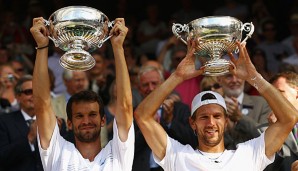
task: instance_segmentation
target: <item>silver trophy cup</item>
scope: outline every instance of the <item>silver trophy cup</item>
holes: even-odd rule
[[[49,38],[53,41],[55,46],[67,52],[60,58],[60,65],[64,68],[70,70],[83,71],[91,69],[95,65],[95,61],[93,57],[88,53],[93,51],[97,48],[100,48],[104,42],[110,38],[109,33],[109,27],[112,27],[114,22],[110,22],[108,18],[105,14],[100,11],[96,9],[84,6],[69,6],[60,9],[54,12],[45,22],[49,29],[50,34]]]
[[[229,52],[238,53],[238,48],[235,43],[237,40],[241,42],[242,35],[242,31],[248,32],[245,38],[242,42],[244,42],[249,38],[250,38],[254,31],[254,25],[251,23],[243,23],[237,19],[229,16],[209,16],[194,20],[187,24],[182,25],[178,23],[174,23],[172,27],[172,31],[175,36],[187,45],[187,40],[193,39],[196,41],[197,45],[195,53],[196,60],[202,62],[205,69],[204,75],[208,75],[213,76],[223,75],[229,72],[230,65],[233,65],[231,61],[221,58]]]

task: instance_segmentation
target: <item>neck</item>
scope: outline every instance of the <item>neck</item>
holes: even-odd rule
[[[202,143],[199,143],[198,150],[209,153],[220,153],[224,151],[225,149],[223,141],[221,141],[218,145],[214,146],[210,146]]]
[[[23,108],[21,109],[31,117],[34,117],[35,115],[34,109],[23,109]]]
[[[94,161],[94,160],[97,155],[101,150],[101,146],[100,137],[99,139],[93,142],[85,143],[86,142],[81,142],[76,139],[76,147],[83,157],[83,158],[88,159],[89,159],[90,162]]]

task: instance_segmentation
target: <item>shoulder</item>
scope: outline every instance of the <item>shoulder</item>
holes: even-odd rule
[[[20,111],[14,111],[14,112],[2,114],[0,116],[0,120],[11,120],[18,117],[22,115]]]
[[[257,95],[252,95],[244,94],[244,101],[248,100],[253,101],[254,104],[261,103],[259,102],[266,103],[267,103],[265,99],[261,96]]]

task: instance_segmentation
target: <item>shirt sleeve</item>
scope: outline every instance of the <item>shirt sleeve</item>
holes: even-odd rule
[[[133,122],[131,125],[128,132],[128,137],[126,141],[122,142],[119,137],[117,124],[115,119],[114,118],[113,125],[113,131],[114,135],[112,141],[113,157],[114,157],[113,161],[118,163],[114,163],[113,166],[114,168],[112,169],[116,171],[120,170],[127,171],[131,171],[132,167],[133,160],[134,156],[134,146],[135,140],[134,127]]]
[[[248,153],[252,152],[252,156],[255,164],[255,169],[260,170],[264,170],[266,167],[267,166],[273,162],[275,158],[275,155],[267,157],[265,153],[265,132],[264,132],[257,138],[255,138],[244,143],[239,144],[239,146],[242,146],[242,148],[247,148],[244,150]],[[238,146],[237,148],[239,148]]]
[[[39,134],[39,132],[37,136],[39,152],[40,152],[41,159],[44,170],[53,170],[53,164],[57,162],[59,155],[60,157],[60,152],[65,141],[61,136],[59,132],[59,128],[57,122],[56,123],[50,142],[49,146],[46,150],[41,147]]]

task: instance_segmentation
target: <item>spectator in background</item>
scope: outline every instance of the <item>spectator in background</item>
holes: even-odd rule
[[[114,73],[115,68],[110,69],[108,66],[107,60],[104,55],[103,53],[98,53],[100,52],[96,51],[92,53],[92,55],[96,62],[95,66],[89,70],[87,72],[89,84],[88,89],[93,91],[99,94],[103,100],[105,105],[109,102],[109,88],[111,84],[115,77],[115,71]]]
[[[139,44],[140,50],[147,55],[149,59],[156,59],[155,53],[156,51],[158,42],[162,39],[165,33],[167,32],[166,23],[161,20],[160,15],[160,10],[157,4],[153,3],[149,3],[146,7],[146,17],[139,25],[137,31],[137,40]]]
[[[26,69],[23,63],[22,63],[18,60],[13,60],[11,61],[10,62],[10,63],[16,73],[19,77],[23,77],[25,75],[29,74],[28,69],[27,71],[27,67]]]
[[[15,87],[16,92],[15,93],[17,98],[20,105],[20,110],[7,114],[1,115],[0,118],[0,170],[7,171],[9,170],[14,171],[43,171],[42,164],[40,158],[39,151],[37,145],[37,125],[35,121],[36,118],[34,109],[32,85],[32,75],[27,75],[19,79]]]
[[[225,144],[226,148],[231,149],[236,149],[236,145],[256,137],[260,135],[257,129],[257,126],[264,123],[267,123],[267,117],[271,110],[268,104],[263,97],[259,96],[252,96],[245,93],[244,90],[245,81],[230,73],[222,76],[218,76],[218,81],[221,86],[223,90],[225,102],[227,109],[227,115],[229,119],[228,126],[226,130],[229,131],[225,135]]]
[[[218,93],[223,96],[224,95],[223,90],[221,86],[218,82],[217,77],[213,76],[204,76],[201,81],[200,83],[200,87],[201,91],[213,91]]]
[[[297,122],[293,129],[288,136],[281,149],[276,153],[275,157],[275,161],[267,167],[264,171],[290,171],[291,169],[291,164],[296,160],[298,160],[298,136],[297,132],[298,128]],[[273,86],[277,88],[286,99],[297,109],[298,109],[298,74],[294,72],[288,71],[284,71],[286,72],[281,72],[273,76],[271,80],[270,81]],[[269,125],[276,122],[277,120],[273,112],[268,117],[268,119]],[[267,129],[268,125],[265,124],[260,127],[261,132],[263,132]]]
[[[276,74],[278,71],[282,60],[287,57],[290,52],[288,48],[288,47],[281,43],[277,40],[277,30],[276,21],[272,18],[268,18],[264,20],[263,21],[261,25],[262,33],[262,41],[256,47],[264,51],[266,55],[267,65],[270,66],[268,69],[272,74]]]
[[[63,78],[66,89],[66,92],[62,94],[57,95],[53,100],[52,103],[54,111],[58,111],[55,109],[61,109],[66,108],[66,105],[70,97],[74,94],[84,90],[87,90],[89,85],[87,76],[86,72],[80,71],[76,71],[64,70],[63,74]],[[56,113],[57,116],[64,119],[66,121],[67,121],[67,117],[66,110],[63,110],[63,113]]]
[[[222,88],[223,88],[224,96],[227,107],[227,111],[228,115],[238,115],[235,113],[239,113],[242,115],[247,116],[254,121],[257,125],[260,124],[267,123],[267,116],[271,111],[271,110],[264,98],[259,96],[251,96],[245,93],[244,90],[245,80],[239,78],[231,74],[225,74],[227,75],[220,76],[218,77],[218,81]]]
[[[288,55],[290,56],[297,53],[296,50],[294,43],[295,45],[295,40],[294,40],[298,35],[298,13],[296,12],[295,12],[291,14],[290,17],[288,25],[290,31],[290,35],[288,36],[282,40],[282,44],[286,45],[289,48],[290,52]]]
[[[295,50],[293,54],[282,60],[282,62],[287,64],[293,66],[293,68],[296,70],[294,71],[298,73],[298,35],[294,37],[293,37],[292,41],[292,45],[294,49]],[[279,66],[281,67],[284,65]]]
[[[165,99],[163,103],[160,107],[156,112],[155,118],[158,123],[165,129],[169,136],[175,139],[183,144],[189,144],[194,147],[197,145],[195,141],[195,137],[188,124],[188,119],[190,115],[190,111],[187,105],[179,101],[175,101],[170,94],[167,99]],[[140,130],[136,127],[135,153],[133,167],[133,171],[137,171],[141,170],[145,171],[156,170],[163,170],[155,162],[153,159],[153,155]],[[143,99],[146,97],[164,81],[164,78],[161,70],[158,68],[148,65],[150,66],[143,66],[140,70],[138,74],[139,86],[139,91]]]
[[[19,77],[14,71],[11,65],[7,64],[5,64],[0,66],[0,78],[2,87],[1,88],[0,93],[1,97],[7,99],[10,103],[11,107],[14,109],[19,109],[19,105],[16,98],[14,89],[17,81],[19,78]]]

